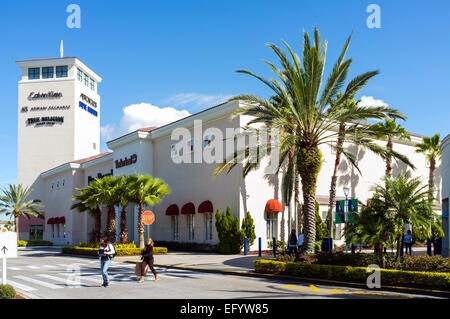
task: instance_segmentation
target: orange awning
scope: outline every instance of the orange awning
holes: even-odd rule
[[[282,204],[279,201],[275,199],[271,199],[266,203],[265,208],[265,212],[282,212],[283,210]]]

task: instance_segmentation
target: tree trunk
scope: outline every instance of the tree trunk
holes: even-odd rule
[[[298,218],[299,202],[299,179],[297,173],[295,176],[294,184],[295,182],[294,189],[294,199],[295,219],[296,223],[295,225],[295,229],[297,234],[299,234],[302,232],[303,228],[301,224],[302,224],[302,220]]]
[[[331,224],[333,208],[335,204],[336,193],[337,175],[338,168],[340,164],[341,154],[342,153],[338,150],[343,146],[344,141],[345,125],[345,123],[341,123],[339,127],[339,130],[338,139],[336,147],[337,147],[333,174],[331,180],[330,190],[329,197],[329,212],[330,222],[327,226],[327,229],[328,227],[331,235],[332,233]]]
[[[108,219],[107,232],[107,236],[110,241],[114,243],[116,240],[116,228],[115,211],[114,204],[110,204],[108,207]]]
[[[98,206],[96,209],[95,218],[95,238],[96,242],[100,242],[101,232],[101,210]]]
[[[144,240],[144,225],[142,219],[142,215],[144,211],[144,206],[142,202],[140,203],[139,204],[138,223],[139,242],[139,248],[144,248],[145,245]]]
[[[392,167],[391,165],[392,159],[390,155],[388,155],[386,159],[386,171],[385,175],[389,178],[391,177],[392,173]],[[393,145],[391,137],[388,137],[387,148],[388,150],[392,151],[393,147]]]
[[[429,198],[431,202],[434,198],[434,174],[436,167],[436,162],[434,156],[430,158],[430,162],[429,179],[429,192],[430,190]]]
[[[399,260],[401,247],[401,243],[402,239],[401,232],[399,235],[398,233],[396,237],[397,239],[397,244],[396,259],[398,263]]]
[[[122,206],[122,208],[120,220],[120,227],[121,231],[120,235],[121,239],[121,243],[125,244],[126,242],[127,244],[127,238],[128,236],[126,218],[126,206]]]
[[[17,237],[17,240],[19,240],[19,215],[17,214],[14,215],[15,219],[14,217],[15,223],[15,229]]]
[[[381,242],[376,244],[376,249],[378,253],[379,259],[379,261],[381,268],[385,268],[385,263],[384,248],[382,243]]]
[[[303,216],[304,220],[303,224],[304,230],[304,253],[314,253],[315,249],[316,226],[315,205],[315,197],[317,182],[317,178],[322,162],[322,156],[318,147],[314,146],[300,145],[299,150],[300,155],[298,158],[298,163],[301,179],[304,203],[303,204]]]

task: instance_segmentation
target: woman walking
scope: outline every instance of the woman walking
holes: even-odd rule
[[[101,265],[101,270],[103,279],[103,283],[102,286],[104,287],[108,287],[109,285],[109,280],[108,269],[110,265],[115,254],[115,250],[114,247],[109,240],[102,239],[100,244],[99,253]]]
[[[141,253],[142,257],[141,258],[143,261],[141,265],[141,275],[140,279],[137,283],[143,283],[145,278],[145,270],[147,266],[148,265],[155,277],[155,281],[158,280],[158,276],[155,269],[153,265],[154,261],[153,252],[153,248],[154,244],[151,238],[147,238],[146,245],[144,249]]]

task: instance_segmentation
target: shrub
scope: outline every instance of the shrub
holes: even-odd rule
[[[98,248],[86,247],[73,246],[71,247],[62,247],[62,253],[66,254],[70,254],[90,256],[98,256]],[[120,248],[118,244],[115,248],[117,256],[129,256],[140,255],[142,250],[141,248]],[[167,254],[167,247],[154,247],[152,252],[156,255],[161,254]]]
[[[226,211],[222,213],[217,209],[216,216],[216,220],[215,224],[219,239],[219,243],[217,246],[217,252],[224,254],[239,254],[243,246],[244,238],[245,237],[244,233],[240,228],[239,221],[237,217],[233,217],[233,214],[229,206]]]
[[[249,212],[248,211],[245,217],[242,222],[242,229],[244,233],[245,237],[247,237],[248,243],[248,247],[250,247],[253,245],[256,238],[254,221]]]
[[[206,243],[199,243],[185,242],[155,241],[155,245],[163,247],[167,247],[168,250],[181,251],[202,252],[216,252],[217,249],[217,245]]]
[[[331,265],[309,264],[294,262],[283,262],[269,259],[254,260],[255,271],[259,273],[266,273],[283,274],[313,278],[331,279],[336,280],[354,282],[366,282],[368,274],[366,267],[356,267]],[[443,288],[450,288],[450,274],[444,273],[422,272],[384,269],[380,269],[380,273],[382,282],[390,284],[402,284],[410,286],[427,286]]]
[[[285,249],[287,244],[284,241],[276,240],[276,248],[277,250],[281,249]],[[267,245],[269,249],[273,249],[273,240],[269,240],[271,241],[267,241]]]
[[[0,299],[14,299],[16,295],[16,291],[15,290],[12,286],[8,285],[0,285]]]
[[[18,240],[17,244],[19,248],[20,247],[24,247],[41,246],[52,246],[53,244],[52,242],[48,241],[32,241]]]

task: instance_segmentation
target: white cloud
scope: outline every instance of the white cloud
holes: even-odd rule
[[[158,127],[175,121],[190,115],[189,111],[181,110],[181,111],[171,107],[167,107],[161,108],[148,103],[141,103],[127,106],[123,108],[123,114],[119,125],[113,124],[108,124],[101,127],[101,136],[105,142],[138,129],[142,128],[155,126]]]
[[[376,99],[372,96],[364,96],[359,100],[361,100],[358,104],[358,106],[365,107],[377,107],[381,106],[388,107],[389,105],[385,102],[382,100],[378,100]]]
[[[202,108],[207,108],[226,102],[232,95],[221,94],[215,95],[209,95],[197,93],[178,93],[180,94],[175,94],[166,99],[165,102],[174,106],[186,107],[187,106],[197,108],[201,107]]]

